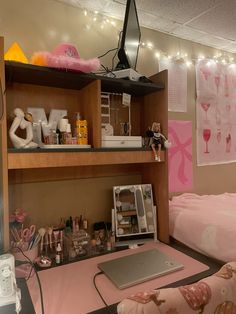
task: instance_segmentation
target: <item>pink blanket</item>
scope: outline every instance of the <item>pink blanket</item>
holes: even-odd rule
[[[195,250],[209,256],[225,262],[236,261],[236,247],[235,243],[236,237],[236,194],[232,193],[226,193],[218,195],[204,195],[202,196],[190,193],[186,193],[179,196],[174,197],[169,203],[170,233],[174,238]]]
[[[221,314],[236,313],[236,262],[232,262],[223,266],[217,273],[198,282],[190,285],[173,288],[145,291],[132,295],[128,298],[124,299],[118,306],[118,314],[180,314],[209,313]]]

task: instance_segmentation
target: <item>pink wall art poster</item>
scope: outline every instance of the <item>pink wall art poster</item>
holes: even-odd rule
[[[232,64],[226,64],[216,63],[215,61],[206,59],[199,61],[196,65],[196,79],[197,97],[196,101],[197,133],[197,164],[200,166],[215,164],[229,163],[236,161],[236,67]]]
[[[168,138],[172,145],[171,146],[168,151],[169,177],[169,192],[181,192],[191,190],[193,186],[193,178],[192,155],[192,121],[187,121],[169,120],[168,125]]]

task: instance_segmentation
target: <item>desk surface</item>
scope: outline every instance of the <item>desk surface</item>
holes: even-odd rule
[[[144,290],[148,290],[162,287],[188,277],[207,271],[209,267],[167,245],[160,243],[149,242],[145,244],[137,249],[131,250],[130,249],[92,258],[78,262],[46,270],[39,273],[44,296],[45,313],[50,314],[62,314],[66,313],[75,314],[84,314],[105,307],[93,284],[93,276],[100,271],[96,265],[100,262],[135,253],[139,251],[144,251],[152,248],[156,248],[168,255],[174,258],[185,266],[184,269],[148,281],[122,290],[117,289],[109,279],[103,274],[96,278],[96,283],[101,294],[109,305],[119,302],[124,298],[134,293]],[[40,313],[40,301],[37,281],[33,278],[28,281],[29,291],[37,314]]]
[[[162,288],[171,288],[178,287],[178,286],[190,284],[213,274],[219,270],[224,263],[212,259],[208,257],[189,248],[181,243],[180,243],[173,239],[171,239],[171,243],[170,246],[183,253],[207,265],[208,265],[209,269],[200,273],[198,273],[194,275],[163,286]],[[108,309],[105,307],[102,308],[88,313],[89,314],[116,314],[117,312],[117,306],[118,302],[109,306]]]
[[[40,277],[43,289],[44,299],[47,314],[74,313],[92,313],[97,314],[108,313],[97,293],[92,283],[93,276],[98,270],[96,266],[98,262],[122,256],[124,253],[120,252],[116,252],[111,254],[97,257],[87,260],[50,269],[40,272]],[[97,277],[97,284],[101,293],[109,305],[109,313],[116,313],[116,304],[123,298],[137,291],[162,287],[173,287],[191,283],[210,275],[218,270],[222,265],[178,243],[171,243],[172,248],[160,242],[159,246],[164,252],[178,259],[186,265],[185,270],[165,276],[165,281],[162,276],[150,281],[121,291],[115,288],[111,282],[103,275]],[[23,297],[21,314],[34,314],[32,303],[25,282],[21,280],[20,285]],[[39,291],[36,279],[29,283],[31,294],[36,310],[36,314],[41,314]],[[15,313],[13,305],[1,308],[1,314],[11,314]],[[131,254],[136,252],[127,249],[125,254]],[[202,265],[196,261],[200,261],[208,266]],[[142,250],[150,248],[143,246]],[[74,304],[70,310],[71,302]]]

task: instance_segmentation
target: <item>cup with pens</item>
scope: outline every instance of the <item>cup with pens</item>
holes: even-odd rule
[[[23,228],[23,223],[21,228],[17,228],[14,226],[10,227],[11,239],[11,246],[12,252],[17,260],[27,260],[27,256],[32,262],[36,259],[38,255],[38,245],[41,238],[38,233],[37,235],[36,232],[36,226],[33,224],[26,228]]]

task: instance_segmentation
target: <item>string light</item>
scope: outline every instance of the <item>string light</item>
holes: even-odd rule
[[[187,67],[189,67],[197,62],[204,60],[207,60],[207,66],[211,66],[214,63],[220,63],[224,65],[231,65],[236,67],[236,64],[234,64],[234,58],[231,56],[229,56],[225,53],[219,52],[212,57],[206,56],[201,53],[196,57],[189,57],[188,54],[189,53],[177,51],[175,54],[171,55],[166,52],[164,52],[159,49],[157,51],[154,46],[150,41],[146,42],[142,41],[140,44],[141,49],[142,48],[149,48],[151,47],[154,52],[154,56],[158,59],[162,59],[166,58],[170,61],[181,61],[186,64]]]
[[[154,45],[151,41],[142,41],[140,44],[140,48],[147,48],[153,52],[155,58],[159,60],[166,57],[170,61],[180,61],[186,64],[187,67],[189,67],[197,62],[206,59],[207,61],[207,66],[211,66],[212,62],[217,64],[220,63],[224,65],[232,66],[236,66],[234,63],[234,57],[228,55],[224,52],[219,52],[213,55],[213,57],[206,56],[201,53],[197,56],[193,56],[189,57],[187,52],[182,52],[178,50],[174,55],[170,54],[159,49],[156,49]],[[92,23],[96,24],[100,24],[100,29],[104,30],[105,26],[109,27],[112,26],[117,29],[116,22],[112,19],[105,16],[101,14],[97,11],[92,12],[87,10],[83,10],[84,15],[88,17]],[[88,23],[85,28],[90,31],[92,26]]]
[[[108,18],[105,16],[101,14],[97,11],[89,11],[86,9],[84,9],[83,12],[86,17],[87,17],[90,22],[91,23],[87,23],[86,27],[85,25],[86,30],[90,31],[92,27],[92,24],[97,25],[98,23],[98,27],[100,23],[100,28],[103,29],[107,26],[109,27],[112,26],[117,29],[116,24],[116,23],[112,18]]]

